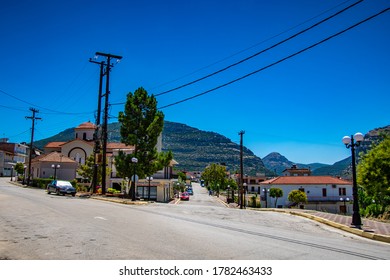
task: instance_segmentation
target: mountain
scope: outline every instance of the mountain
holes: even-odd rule
[[[162,141],[163,151],[172,150],[175,159],[179,164],[175,167],[180,170],[191,171],[203,171],[207,165],[214,163],[218,163],[226,165],[227,169],[233,172],[239,170],[240,164],[239,155],[240,157],[240,146],[234,143],[229,139],[217,133],[204,131],[179,123],[165,121],[162,136]],[[244,173],[250,175],[269,173],[260,158],[254,155],[252,151],[244,147],[243,149]],[[71,128],[49,138],[43,139],[34,143],[35,146],[41,149],[49,142],[56,141],[68,141],[74,139],[74,128]],[[108,124],[108,140],[111,142],[120,142],[120,122]]]
[[[269,170],[273,171],[277,174],[281,174],[283,170],[287,169],[285,168],[290,168],[294,163],[290,161],[279,153],[275,152],[272,152],[262,159],[264,164]]]
[[[164,125],[163,136],[163,150],[172,150],[175,160],[179,161],[178,169],[193,171],[202,171],[208,164],[215,163],[225,164],[228,170],[234,172],[240,169],[240,146],[234,143],[229,139],[217,133],[204,131],[182,124],[166,121]],[[270,173],[266,169],[261,159],[253,154],[253,152],[244,147],[243,150],[244,174],[253,175],[257,173]]]
[[[345,178],[346,177],[350,177],[345,175],[347,175],[346,169],[347,170],[351,164],[351,156],[347,158],[337,162],[332,165],[328,165],[314,170],[312,173],[312,175],[320,176],[321,175],[340,176]]]
[[[263,160],[265,167],[279,174],[285,169],[290,167],[294,164],[301,168],[310,168],[312,171],[312,175],[318,176],[323,175],[340,176],[346,178],[352,177],[351,172],[351,156],[347,158],[337,162],[332,165],[321,164],[319,163],[307,164],[294,163],[290,161],[285,157],[278,153],[270,153],[270,154],[263,158]],[[374,146],[380,142],[383,138],[383,135],[390,135],[390,125],[383,127],[374,129],[365,134],[364,139],[360,146],[356,150],[356,155],[363,154],[367,152]]]
[[[290,168],[295,164],[299,168],[307,168],[312,170],[312,171],[316,170],[325,166],[327,166],[326,164],[318,163],[307,164],[295,163],[290,161],[285,157],[279,153],[275,152],[268,154],[267,156],[263,158],[263,162],[266,168],[280,175],[285,169]]]

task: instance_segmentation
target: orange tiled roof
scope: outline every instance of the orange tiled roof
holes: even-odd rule
[[[260,183],[262,185],[267,185],[271,184],[276,185],[308,185],[319,184],[324,185],[328,184],[347,185],[351,185],[351,182],[336,177],[328,176],[282,176],[267,180]]]
[[[73,160],[68,157],[65,156],[60,153],[56,152],[52,152],[52,153],[46,155],[42,155],[33,159],[32,162],[56,162],[61,163],[59,162],[68,163],[75,163],[77,162]]]
[[[110,149],[134,149],[134,146],[127,146],[127,145],[123,143],[113,142],[109,142],[111,143],[107,143],[107,148]]]
[[[94,124],[89,121],[87,122],[85,122],[81,124],[77,127],[74,129],[94,129],[96,128],[95,124]]]
[[[50,142],[46,144],[45,147],[46,148],[58,148],[62,145],[68,142]]]

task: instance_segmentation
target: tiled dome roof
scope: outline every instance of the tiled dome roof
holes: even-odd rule
[[[89,121],[87,122],[85,122],[81,124],[77,127],[75,128],[78,129],[95,129],[96,125],[95,127],[95,124],[94,124]]]

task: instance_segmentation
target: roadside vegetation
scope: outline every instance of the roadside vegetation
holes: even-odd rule
[[[361,156],[357,169],[357,182],[359,186],[359,202],[361,209],[361,215],[367,217],[381,218],[386,220],[390,220],[390,136],[384,136],[384,140],[375,146],[368,152]]]

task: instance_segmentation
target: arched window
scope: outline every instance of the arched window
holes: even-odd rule
[[[81,157],[79,153],[76,153],[75,157],[75,161],[79,163],[81,163]]]

